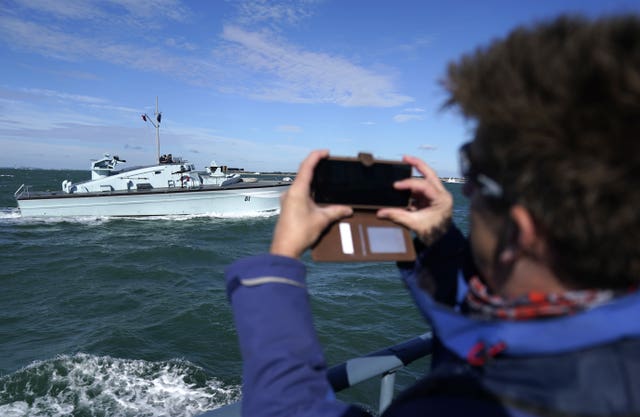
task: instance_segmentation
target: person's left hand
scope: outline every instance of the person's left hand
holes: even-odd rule
[[[404,156],[403,161],[411,165],[422,174],[423,178],[409,178],[395,183],[394,188],[398,190],[411,190],[412,201],[408,210],[401,208],[383,208],[377,212],[379,218],[389,219],[414,231],[426,246],[432,244],[444,234],[451,223],[453,208],[453,198],[451,194],[444,186],[438,177],[437,173],[422,160],[411,156]]]
[[[314,169],[318,162],[330,154],[326,149],[321,151],[313,151],[301,164],[295,180],[289,189],[281,198],[281,213],[275,228],[270,251],[271,254],[299,258],[307,249],[313,245],[327,226],[342,218],[350,216],[353,212],[352,207],[341,205],[318,206],[310,197],[310,188]]]

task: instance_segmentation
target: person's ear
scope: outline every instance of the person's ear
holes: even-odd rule
[[[509,212],[508,223],[503,232],[504,234],[499,256],[500,261],[505,264],[512,264],[521,253],[531,253],[537,245],[538,236],[533,219],[527,209],[520,205],[514,205]]]
[[[523,251],[531,253],[532,252],[541,255],[540,251],[542,248],[541,242],[541,237],[532,216],[528,210],[521,205],[515,204],[510,210],[510,218],[517,230],[517,233],[515,237],[516,241],[512,243],[516,245]]]

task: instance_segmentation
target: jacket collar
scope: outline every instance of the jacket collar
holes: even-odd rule
[[[433,328],[436,335],[446,348],[462,358],[467,358],[481,346],[487,351],[493,349],[496,353],[512,356],[520,356],[553,354],[586,348],[628,337],[640,337],[640,321],[634,318],[640,317],[640,292],[636,292],[616,298],[609,302],[575,314],[560,317],[520,322],[516,321],[478,319],[466,316],[455,309],[436,302],[418,286],[416,269],[401,269],[402,278],[408,287],[420,311]],[[458,275],[459,287],[466,285],[461,275]]]

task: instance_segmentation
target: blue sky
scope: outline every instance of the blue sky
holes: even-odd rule
[[[141,113],[153,114],[157,95],[163,115],[161,129],[162,152],[184,157],[202,168],[211,162],[258,171],[294,170],[311,149],[327,148],[335,155],[353,155],[362,150],[381,158],[398,159],[405,153],[425,158],[442,176],[457,175],[457,147],[469,138],[471,125],[453,111],[440,110],[445,96],[439,84],[448,62],[505,34],[514,27],[569,11],[594,16],[619,12],[640,11],[639,1],[545,0],[432,1],[428,0],[312,0],[288,1],[244,0],[156,0],[150,3],[138,0],[0,0],[0,166],[83,169],[104,153],[117,154],[131,165],[152,163],[156,157],[155,129],[141,120]]]

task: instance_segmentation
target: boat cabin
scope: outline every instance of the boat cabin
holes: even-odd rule
[[[108,154],[104,154],[104,157],[101,159],[93,161],[91,167],[92,176],[92,180],[103,178],[107,177],[113,174],[118,163],[125,163],[127,160],[121,160],[116,154],[112,157]]]

